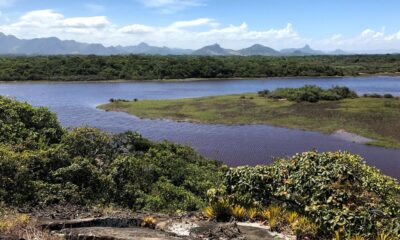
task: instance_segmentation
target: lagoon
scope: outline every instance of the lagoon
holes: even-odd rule
[[[298,78],[226,80],[176,81],[96,82],[26,82],[0,83],[0,94],[12,97],[27,102],[36,106],[46,106],[58,114],[59,119],[64,126],[69,127],[88,125],[113,132],[120,132],[128,130],[138,131],[143,135],[153,140],[167,140],[192,146],[205,156],[220,160],[231,166],[264,164],[272,162],[274,157],[281,157],[312,149],[320,151],[337,150],[346,150],[363,156],[370,165],[375,166],[387,174],[400,179],[400,150],[388,149],[363,145],[346,141],[336,137],[313,132],[282,128],[263,125],[251,125],[233,126],[198,124],[165,120],[154,120],[140,119],[124,113],[108,112],[96,109],[97,105],[107,102],[110,98],[133,99],[169,99],[253,92],[265,89],[272,90],[279,87],[299,87],[309,83],[325,87],[336,85],[347,86],[361,94],[368,93],[390,93],[400,97],[400,77],[394,77],[378,76],[380,77],[308,78]]]

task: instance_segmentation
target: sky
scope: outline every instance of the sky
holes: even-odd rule
[[[400,0],[394,0],[86,0],[0,0],[0,32],[26,39],[45,37],[57,37],[64,40],[73,40],[92,43],[101,43],[107,46],[116,45],[134,45],[145,42],[151,45],[195,49],[211,44],[218,43],[225,48],[239,49],[258,43],[277,49],[301,47],[307,44],[316,49],[327,50],[342,49],[348,51],[364,51],[400,49]]]

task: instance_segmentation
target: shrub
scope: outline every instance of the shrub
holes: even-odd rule
[[[0,144],[5,144],[11,146],[16,150],[31,149],[36,149],[46,147],[46,146],[59,143],[65,131],[58,122],[55,114],[48,111],[47,108],[35,108],[26,103],[18,102],[12,99],[0,96]]]
[[[246,210],[246,214],[247,218],[251,221],[255,220],[255,217],[256,219],[258,213],[257,208],[256,208],[252,207],[254,208],[249,208]]]
[[[291,226],[293,226],[299,219],[299,214],[297,212],[291,211],[289,212],[287,212],[284,217],[286,222]]]
[[[236,220],[241,221],[245,220],[247,215],[246,210],[245,208],[239,205],[235,205],[234,207],[233,205],[232,211],[232,215]]]
[[[374,98],[382,98],[383,96],[379,94],[375,93],[371,93],[373,94],[364,94],[363,97]]]
[[[272,205],[268,207],[261,212],[261,217],[268,222],[268,223],[272,230],[277,231],[278,231],[282,228],[284,223],[283,221],[284,219],[283,218],[285,214],[284,210],[280,207],[276,205]]]
[[[393,98],[395,97],[391,94],[384,94],[383,97],[386,98]]]
[[[151,216],[146,216],[145,218],[144,216],[143,223],[143,227],[154,228],[155,228],[157,222],[156,218],[155,218]]]
[[[217,201],[210,203],[210,205],[205,208],[203,212],[207,217],[214,219],[218,221],[229,221],[232,215],[232,208],[228,201],[224,199],[218,199]]]
[[[343,228],[349,233],[366,237],[375,236],[382,226],[392,226],[391,232],[399,235],[400,218],[400,203],[398,197],[400,193],[400,187],[396,180],[382,174],[374,168],[367,166],[360,157],[344,152],[329,152],[325,153],[307,152],[295,156],[286,160],[280,160],[269,166],[243,167],[232,169],[226,174],[224,186],[225,190],[225,197],[229,198],[233,203],[242,205],[254,203],[260,203],[265,206],[275,202],[281,202],[312,220],[323,234],[330,235],[336,230]]]
[[[296,223],[294,227],[294,231],[298,239],[315,239],[318,233],[318,226],[308,219],[304,217],[300,217]]]
[[[324,89],[320,87],[313,85],[305,85],[304,87],[298,88],[279,88],[271,92],[268,90],[264,90],[257,93],[263,97],[268,97],[274,99],[287,99],[288,101],[301,102],[313,102],[311,103],[317,102],[321,100],[331,101],[335,101],[348,98],[356,98],[357,94],[353,91],[351,91],[348,87],[344,87],[336,86],[329,89]]]

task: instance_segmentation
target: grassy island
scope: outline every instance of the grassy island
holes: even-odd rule
[[[367,143],[372,145],[393,148],[400,148],[400,103],[400,99],[389,96],[369,95],[361,97],[340,98],[336,99],[334,94],[320,92],[322,99],[317,102],[290,100],[286,98],[280,98],[278,94],[287,94],[288,89],[281,89],[280,93],[276,91],[267,96],[265,91],[257,93],[184,99],[171,100],[115,101],[99,106],[99,108],[109,111],[122,111],[142,118],[157,119],[170,119],[180,121],[188,121],[201,123],[234,125],[239,124],[265,124],[320,132],[330,134],[340,130],[344,130],[373,140]]]

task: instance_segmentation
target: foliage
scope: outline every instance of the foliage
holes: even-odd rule
[[[279,206],[275,205],[270,205],[270,206],[263,210],[261,213],[262,218],[267,221],[272,230],[278,230],[282,228],[285,214],[284,210]]]
[[[231,204],[225,199],[221,198],[219,199],[211,202],[203,211],[203,212],[205,216],[218,221],[227,221],[231,219],[232,215],[232,208]]]
[[[314,239],[317,237],[318,233],[318,229],[317,225],[307,218],[305,217],[300,217],[293,227],[294,229],[295,235],[296,233],[297,238],[302,239]]]
[[[232,207],[232,215],[236,220],[241,221],[245,220],[247,217],[247,213],[245,208],[239,205],[236,205]]]
[[[299,218],[299,214],[297,212],[291,211],[289,212],[287,212],[284,216],[285,220],[288,224],[292,226],[295,225]]]
[[[64,131],[58,122],[55,114],[50,112],[45,108],[34,108],[26,103],[21,103],[5,97],[0,96],[0,144],[5,144],[11,146],[16,150],[28,148],[31,149],[37,149],[59,142],[64,132]]]
[[[142,225],[143,227],[154,228],[155,228],[157,221],[158,220],[154,217],[150,216],[145,216],[147,217],[144,217]]]
[[[269,166],[243,167],[230,170],[226,175],[224,187],[225,197],[235,204],[249,205],[256,202],[265,205],[278,201],[287,205],[311,219],[318,227],[318,231],[330,236],[335,230],[342,229],[348,233],[367,237],[375,236],[383,227],[390,228],[392,233],[399,235],[400,207],[399,197],[400,187],[396,180],[382,174],[377,170],[366,165],[359,156],[343,152],[330,152],[324,153],[309,152],[298,154],[287,160],[280,160]]]
[[[204,208],[207,190],[215,185],[220,179],[220,163],[203,158],[191,148],[166,142],[154,143],[142,137],[137,133],[129,132],[114,135],[100,130],[88,127],[80,127],[67,132],[59,124],[54,114],[43,108],[34,108],[25,103],[21,103],[4,97],[0,97],[0,130],[2,134],[0,142],[0,201],[6,204],[19,206],[26,204],[37,205],[64,204],[68,203],[82,205],[111,204],[138,209],[173,212],[178,210],[185,211],[192,211]]]
[[[255,220],[255,217],[256,219],[258,213],[257,208],[251,207],[252,208],[248,208],[246,211],[246,215],[247,219],[251,221]]]
[[[351,91],[348,87],[344,87],[336,86],[329,89],[324,89],[320,87],[313,85],[308,85],[298,88],[279,88],[273,91],[265,90],[259,92],[259,95],[274,99],[286,99],[290,101],[297,102],[317,102],[321,100],[331,101],[335,101],[344,99],[349,98],[356,98],[357,94],[353,91]]]
[[[62,80],[66,81],[79,80],[103,80],[124,79],[131,80],[164,79],[207,78],[262,77],[309,76],[351,76],[382,73],[389,74],[395,74],[400,71],[400,55],[364,55],[342,56],[304,56],[282,57],[266,57],[260,56],[244,57],[234,56],[230,57],[192,56],[157,56],[126,55],[122,56],[37,56],[33,57],[21,56],[4,56],[0,58],[0,81],[29,80]]]

